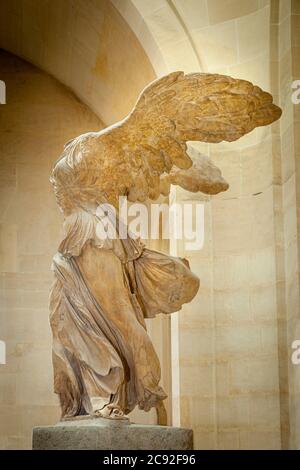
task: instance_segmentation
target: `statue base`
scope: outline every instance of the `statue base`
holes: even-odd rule
[[[96,417],[98,418],[85,418],[63,421],[55,425],[36,427],[33,430],[33,450],[193,450],[193,430],[166,426],[135,424],[126,419],[122,420],[114,420]]]

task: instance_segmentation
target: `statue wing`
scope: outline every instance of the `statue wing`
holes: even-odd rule
[[[174,184],[181,184],[186,189],[202,191],[211,194],[227,189],[229,185],[222,179],[221,172],[207,159],[200,158],[197,162],[193,162],[187,152],[187,141],[199,141],[213,143],[224,141],[233,142],[257,127],[267,125],[278,119],[281,114],[280,108],[273,104],[272,96],[250,82],[222,75],[198,73],[186,75],[182,72],[174,72],[150,84],[141,94],[133,111],[120,127],[114,129],[117,135],[119,131],[126,143],[126,151],[130,153],[129,158],[142,165],[129,191],[128,198],[133,201],[148,198],[156,199],[159,195],[162,187],[161,181],[166,180],[165,175],[170,174],[168,181]]]
[[[272,96],[250,82],[216,74],[195,73],[186,75],[182,72],[174,72],[151,83],[141,94],[133,110],[123,121],[100,132],[88,134],[76,140],[79,146],[76,152],[72,143],[67,146],[70,151],[67,157],[69,166],[86,172],[84,178],[79,174],[78,179],[88,187],[87,198],[94,193],[98,194],[98,199],[114,202],[119,195],[126,195],[130,201],[143,201],[148,198],[155,199],[162,193],[167,194],[170,183],[178,184],[191,191],[201,191],[211,194],[226,190],[228,185],[223,179],[220,171],[208,159],[193,163],[187,151],[187,141],[199,141],[213,143],[224,141],[233,142],[257,127],[270,124],[279,118],[281,114],[280,108],[273,104]]]

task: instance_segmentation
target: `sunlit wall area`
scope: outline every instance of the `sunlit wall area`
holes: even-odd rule
[[[62,83],[66,85],[108,125],[126,116],[135,103],[137,95],[142,88],[156,76],[148,58],[135,35],[109,0],[47,0],[18,0],[14,2],[3,0],[0,7],[0,46],[12,53],[30,62],[54,76]]]
[[[288,417],[288,446],[292,449],[300,449],[300,367],[292,362],[291,357],[293,343],[300,338],[299,270],[300,238],[299,186],[300,182],[299,163],[300,159],[299,146],[299,104],[291,99],[291,92],[296,88],[292,84],[295,80],[299,80],[300,72],[299,63],[300,57],[299,53],[300,11],[299,1],[286,2],[280,2],[279,17],[279,83],[280,103],[283,110],[283,117],[280,122],[281,142],[283,228],[283,249],[285,257],[284,267],[285,271],[285,326],[284,330],[287,348],[287,365],[283,379],[288,393],[288,401],[285,412]]]
[[[183,378],[187,384],[187,375],[199,369],[197,386],[187,390],[183,403],[182,418],[185,422],[191,420],[196,429],[196,439],[199,447],[225,449],[277,448],[281,447],[278,362],[276,286],[276,258],[274,228],[274,217],[272,143],[271,128],[258,129],[234,144],[211,145],[207,150],[212,159],[222,170],[230,185],[230,190],[209,201],[207,250],[195,255],[191,254],[191,263],[197,269],[204,284],[205,300],[210,300],[202,318],[201,291],[198,298],[198,305],[193,314],[194,321],[201,322],[199,336],[203,335],[203,342],[199,341],[199,351]],[[253,2],[248,5],[252,9],[242,16],[235,4],[214,16],[211,11],[211,23],[206,34],[200,34],[207,70],[212,72],[219,65],[216,71],[252,81],[266,90],[271,91],[270,72],[270,6],[259,6],[253,11]],[[180,356],[188,362],[190,351],[184,352],[189,330],[189,326],[179,344]],[[205,48],[207,37],[215,44]],[[193,410],[196,406],[197,411],[196,420]],[[187,311],[185,325],[189,324]],[[255,30],[255,41],[251,38]]]
[[[295,169],[296,163],[293,134],[296,123],[291,100],[291,80],[297,73],[297,2],[288,0],[256,1],[204,1],[157,0],[153,2],[112,0],[133,29],[151,59],[157,74],[177,70],[222,73],[252,81],[273,94],[275,102],[281,104],[284,111],[281,123],[257,130],[235,143],[214,145],[192,144],[207,155],[221,168],[231,187],[227,192],[212,198],[192,195],[176,189],[176,201],[205,202],[205,248],[198,252],[186,252],[182,244],[172,243],[173,252],[188,257],[193,270],[202,278],[200,290],[195,300],[172,319],[173,422],[194,428],[196,448],[243,449],[296,447],[299,418],[296,410],[299,382],[297,369],[290,365],[291,342],[296,333],[295,327],[299,319],[297,245],[295,240],[296,202]],[[293,76],[289,68],[293,57]],[[288,369],[294,385],[289,383]],[[292,323],[288,316],[288,310],[294,319]]]
[[[53,423],[58,415],[57,401],[52,392],[51,341],[47,316],[48,291],[51,283],[50,260],[57,246],[61,221],[48,181],[51,168],[67,139],[86,131],[98,129],[124,117],[131,109],[144,86],[156,77],[172,71],[219,73],[249,80],[273,94],[274,101],[284,109],[280,122],[254,131],[236,142],[210,145],[193,142],[190,151],[206,153],[219,168],[230,185],[229,191],[211,197],[172,188],[171,202],[204,204],[204,245],[202,250],[188,251],[183,241],[170,240],[170,244],[157,241],[151,246],[188,259],[192,269],[201,279],[200,290],[193,302],[174,315],[149,321],[149,331],[161,361],[163,384],[170,396],[167,406],[169,424],[193,428],[195,449],[265,449],[300,448],[300,368],[291,363],[291,343],[300,337],[299,283],[300,223],[299,108],[291,102],[292,81],[300,78],[299,55],[300,8],[298,0],[57,0],[10,1],[0,2],[0,47],[9,52],[1,52],[1,79],[6,80],[8,101],[1,124],[1,244],[1,327],[7,336],[9,364],[0,367],[0,423],[0,448],[29,448],[32,425]],[[134,413],[133,420],[155,424],[155,414]]]

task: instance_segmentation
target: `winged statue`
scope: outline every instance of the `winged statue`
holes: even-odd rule
[[[161,373],[159,361],[146,329],[145,319],[178,311],[195,297],[199,288],[199,279],[191,271],[187,260],[148,249],[141,241],[130,236],[100,239],[96,227],[102,221],[97,214],[99,204],[107,204],[117,209],[120,195],[132,202],[153,200],[169,194],[171,185],[178,185],[188,191],[214,195],[229,188],[220,171],[206,156],[200,155],[192,160],[186,144],[190,141],[214,143],[235,141],[259,126],[269,125],[280,117],[281,109],[273,104],[272,96],[249,82],[223,75],[199,73],[188,74],[178,71],[156,80],[144,89],[131,113],[123,120],[101,131],[83,134],[67,143],[52,172],[51,179],[58,204],[64,215],[64,236],[53,259],[54,282],[50,297],[50,320],[53,336],[54,390],[59,396],[63,420],[88,415],[121,420],[137,406],[146,411],[155,406],[161,424],[165,419],[163,401],[167,396],[160,384]]]

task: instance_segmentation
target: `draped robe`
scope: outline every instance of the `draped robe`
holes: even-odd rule
[[[157,407],[160,401],[166,398],[166,394],[159,384],[161,376],[159,360],[146,330],[145,318],[150,318],[159,313],[169,313],[179,310],[184,302],[189,302],[199,289],[199,280],[190,270],[186,260],[169,256],[146,248],[140,241],[131,238],[101,241],[97,238],[96,226],[99,221],[92,212],[81,210],[66,219],[66,235],[53,259],[53,268],[55,280],[50,297],[50,319],[53,335],[54,388],[60,399],[63,418],[91,414],[109,407],[127,414],[137,406],[146,411],[153,407]]]

